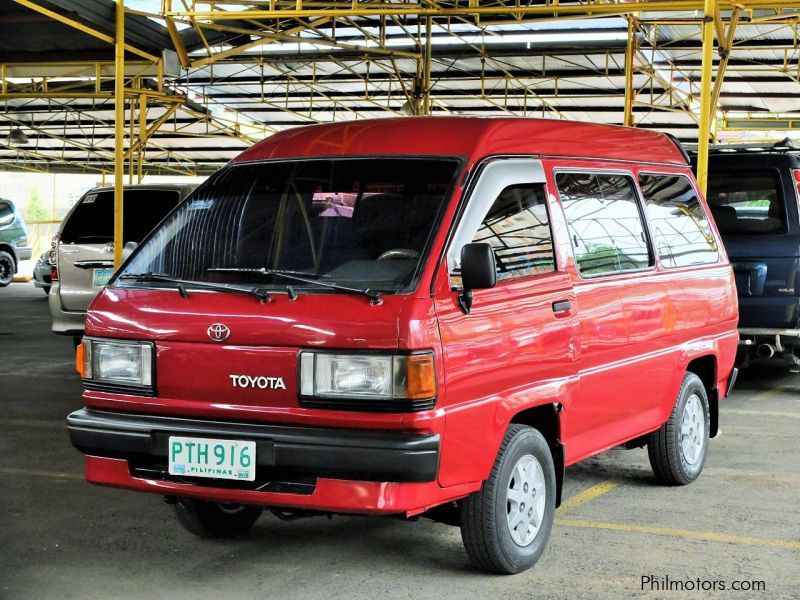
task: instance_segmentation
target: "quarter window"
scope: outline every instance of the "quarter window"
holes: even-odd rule
[[[4,226],[9,224],[13,221],[14,215],[13,211],[9,203],[4,202],[0,202],[0,226]]]
[[[708,190],[706,198],[721,235],[759,235],[773,233],[781,233],[786,231],[786,214],[781,192],[781,182],[778,174],[775,170],[743,169],[727,169],[715,168],[709,173]]]
[[[498,281],[514,279],[555,271],[552,242],[543,184],[537,184],[519,184],[506,187],[498,196],[481,224],[472,241],[490,244],[494,249],[497,265]]]
[[[718,251],[711,229],[709,220],[690,182],[686,177],[678,175],[641,175],[639,180],[647,206],[647,214],[653,231],[655,246],[661,262],[666,268],[670,268],[713,263],[717,261]]]
[[[556,181],[566,218],[578,270],[583,275],[596,275],[623,272],[647,268],[654,263],[648,247],[641,214],[631,178],[623,175],[563,172],[556,174]]]

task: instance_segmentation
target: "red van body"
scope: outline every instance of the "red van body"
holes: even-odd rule
[[[688,370],[700,377],[708,397],[711,438],[716,432],[718,401],[730,388],[737,345],[737,299],[731,269],[713,222],[708,220],[708,242],[717,252],[707,263],[669,268],[653,251],[654,227],[648,220],[645,231],[652,256],[646,268],[590,277],[580,274],[556,176],[561,172],[614,173],[632,181],[642,212],[642,174],[679,175],[688,180],[699,199],[689,166],[679,146],[662,133],[619,127],[539,119],[446,117],[378,120],[304,127],[276,134],[244,152],[226,168],[298,158],[428,156],[457,157],[460,166],[412,291],[371,298],[349,293],[271,293],[268,303],[243,293],[109,284],[93,303],[86,318],[86,339],[143,340],[153,343],[153,387],[148,393],[86,381],[85,407],[68,418],[73,443],[86,454],[86,477],[92,483],[183,498],[327,512],[417,515],[477,493],[489,476],[511,424],[531,425],[543,433],[553,454],[559,498],[563,468],[617,445],[639,445],[668,421]],[[552,238],[553,271],[496,283],[493,288],[475,291],[471,310],[466,314],[459,301],[462,292],[451,281],[446,254],[455,229],[487,163],[524,157],[540,164]],[[433,352],[436,394],[429,402],[372,411],[363,403],[343,408],[301,400],[298,354],[303,350],[381,353]],[[257,439],[257,451],[289,481],[282,486],[267,482],[254,486],[174,477],[164,471],[164,432]]]

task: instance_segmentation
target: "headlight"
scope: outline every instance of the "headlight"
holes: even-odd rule
[[[305,351],[300,353],[300,396],[321,398],[386,399],[427,399],[436,397],[436,385],[433,354],[429,352],[403,355],[381,354],[339,354]]]
[[[152,386],[153,345],[149,342],[123,341],[110,341],[91,339],[85,339],[79,347],[76,359],[76,366],[83,379],[104,382],[148,387]]]

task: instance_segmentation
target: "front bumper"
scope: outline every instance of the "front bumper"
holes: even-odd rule
[[[304,427],[229,422],[117,413],[87,409],[81,409],[67,416],[68,428],[72,444],[87,455],[127,459],[133,464],[147,464],[155,474],[159,465],[166,465],[169,435],[252,440],[257,444],[257,478],[272,471],[288,474],[301,474],[313,477],[332,477],[362,481],[421,482],[435,481],[438,469],[440,440],[438,434],[413,434],[397,432]]]

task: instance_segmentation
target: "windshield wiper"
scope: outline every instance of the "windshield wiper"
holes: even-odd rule
[[[227,268],[222,267],[206,269],[209,272],[220,272],[249,273],[258,274],[264,276],[272,276],[281,277],[288,280],[314,285],[348,293],[353,294],[363,295],[369,298],[371,304],[382,304],[382,296],[381,292],[375,290],[349,287],[334,283],[311,278],[302,275],[310,275],[301,272],[288,270],[272,269],[263,267],[257,268],[235,267]]]
[[[185,286],[190,286],[227,292],[238,293],[242,293],[255,296],[263,302],[269,302],[271,297],[268,291],[259,287],[243,287],[214,283],[180,279],[163,274],[150,272],[122,274],[118,279],[142,282],[160,282],[175,283],[182,298],[188,297],[188,292]]]

